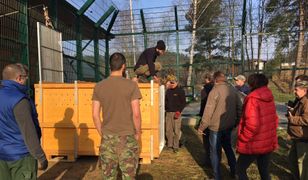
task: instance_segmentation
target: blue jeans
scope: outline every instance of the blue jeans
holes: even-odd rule
[[[215,178],[216,180],[220,180],[221,178],[220,165],[222,147],[224,150],[228,160],[228,164],[230,168],[231,174],[235,174],[236,159],[235,156],[234,152],[231,145],[231,136],[232,128],[229,129],[220,131],[217,132],[209,130],[210,153],[211,162],[214,173]]]
[[[239,179],[240,180],[248,180],[248,177],[246,171],[250,165],[254,161],[256,160],[257,162],[257,166],[262,180],[271,180],[269,170],[270,157],[271,153],[269,153],[267,154],[252,155],[240,154],[237,163],[237,172]]]

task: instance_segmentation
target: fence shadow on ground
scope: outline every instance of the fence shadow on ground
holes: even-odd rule
[[[198,135],[196,130],[191,126],[182,126],[182,130],[185,141],[185,143],[184,145],[195,161],[203,170],[208,177],[209,178],[213,178],[213,174],[211,168],[210,168],[205,165],[209,162],[205,162],[205,153],[202,142],[201,137]],[[223,164],[222,168],[222,172],[226,172],[226,168]]]
[[[278,178],[279,179],[293,179],[289,169],[288,156],[288,151],[290,146],[290,142],[286,138],[286,133],[284,132],[283,134],[279,134],[278,143],[279,141],[279,149],[272,153],[270,168],[270,172],[273,178],[274,179]],[[206,175],[211,178],[212,177],[212,170],[209,168],[204,166],[205,164],[205,152],[203,148],[201,137],[197,133],[194,127],[188,126],[183,126],[182,130],[185,137],[185,146],[193,158],[196,162],[204,171]],[[229,170],[227,164],[227,160],[223,151],[222,154],[222,163],[221,167],[222,177],[225,179],[231,179],[229,175]],[[260,178],[255,161],[247,171],[248,176],[255,178]]]
[[[288,153],[291,144],[289,140],[286,140],[286,137],[278,136],[279,149],[272,153],[270,169],[271,174],[279,178],[280,179],[292,179],[292,177],[289,166]]]

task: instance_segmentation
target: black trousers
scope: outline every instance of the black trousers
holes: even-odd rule
[[[269,168],[270,156],[271,153],[266,153],[268,154],[249,155],[245,154],[240,154],[238,159],[236,169],[239,180],[248,180],[247,174],[246,171],[250,165],[254,161],[255,161],[256,159],[257,163],[258,170],[262,180],[270,180]]]

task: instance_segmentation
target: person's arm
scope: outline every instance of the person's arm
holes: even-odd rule
[[[180,93],[181,108],[180,112],[182,112],[186,105],[186,101],[185,92],[183,89],[179,89],[181,90]]]
[[[146,54],[146,59],[148,67],[149,67],[150,75],[151,76],[155,79],[155,76],[157,79],[156,75],[155,68],[154,60],[155,62],[155,57],[152,51],[148,51]],[[155,54],[155,49],[154,52]]]
[[[205,88],[202,89],[200,95],[201,93],[201,100],[204,100],[207,96],[207,94]]]
[[[308,126],[308,103],[304,104],[303,110],[303,114],[299,115],[297,115],[293,116],[292,113],[291,115],[290,113],[288,118],[290,123],[295,125],[304,126]]]
[[[94,124],[100,136],[102,136],[102,123],[100,115],[101,111],[101,105],[99,101],[95,100],[93,100],[92,103],[92,116]]]
[[[235,121],[235,125],[236,127],[239,123],[242,113],[242,106],[243,106],[242,102],[238,93],[236,95],[236,116],[237,116]]]
[[[39,170],[43,170],[47,169],[48,165],[48,161],[47,160],[44,152],[40,144],[40,141],[38,137],[31,113],[32,111],[31,106],[28,99],[23,99],[18,103],[17,103],[13,110],[14,115],[16,120],[19,127],[25,143],[27,147],[29,152],[33,157],[39,161]]]
[[[131,101],[131,103],[133,114],[133,119],[136,133],[135,131],[135,137],[138,141],[139,140],[141,132],[141,119],[140,104],[140,100],[138,99],[134,99],[136,100]]]
[[[200,107],[199,114],[197,114],[201,117],[202,117],[204,110],[206,102],[207,92],[206,94],[205,88],[203,88],[200,93],[201,97],[200,95],[201,100],[200,103]]]
[[[255,99],[249,98],[246,103],[245,106],[243,114],[243,120],[245,121],[243,126],[238,134],[238,139],[244,142],[248,142],[251,138],[253,138],[256,133],[258,132],[260,125],[260,120],[259,111],[257,105],[257,101],[256,103]]]
[[[201,134],[209,125],[211,119],[213,115],[214,111],[216,108],[218,95],[215,90],[214,90],[210,92],[208,98],[203,115],[202,120],[198,129],[198,130]]]

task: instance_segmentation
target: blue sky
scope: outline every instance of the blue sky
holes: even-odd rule
[[[133,7],[137,9],[146,8],[155,7],[170,6],[172,5],[172,0],[137,0],[136,2],[135,0],[134,6],[136,7]]]
[[[133,9],[149,8],[154,7],[158,7],[169,6],[173,5],[174,0],[133,0]],[[129,8],[129,0],[112,0],[118,7],[121,10],[128,10]]]

